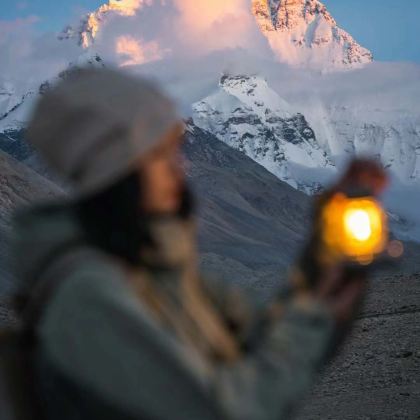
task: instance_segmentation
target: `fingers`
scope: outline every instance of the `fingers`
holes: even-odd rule
[[[316,293],[320,298],[326,298],[334,293],[337,289],[341,283],[343,278],[344,272],[342,265],[335,265],[325,271],[325,275],[323,277],[319,282],[316,289]]]
[[[365,158],[357,158],[352,161],[341,179],[335,188],[339,190],[345,189],[347,186],[351,185],[355,187],[363,188],[371,190],[373,195],[377,195],[381,193],[388,184],[388,177],[382,166],[377,162],[373,160]]]
[[[329,298],[329,305],[337,321],[340,323],[346,322],[350,320],[354,314],[363,294],[365,287],[365,281],[361,278],[356,278],[344,283],[344,284],[334,296]]]
[[[350,267],[345,268],[343,264],[337,264],[323,270],[323,274],[316,286],[312,291],[313,295],[325,303],[330,309],[334,317],[339,324],[350,320],[357,308],[366,287],[366,274],[362,271],[351,271]]]

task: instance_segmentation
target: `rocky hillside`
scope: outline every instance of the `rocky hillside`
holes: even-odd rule
[[[226,145],[211,134],[189,122],[184,149],[188,164],[188,175],[192,185],[198,195],[199,241],[203,269],[217,276],[255,290],[261,289],[262,293],[280,285],[288,267],[303,240],[305,219],[309,208],[309,197],[287,185],[251,159],[238,151]],[[3,229],[8,229],[8,217],[15,206],[26,204],[35,199],[54,196],[62,190],[27,166],[2,152],[0,172],[3,180],[0,192],[0,222]],[[22,138],[11,144],[8,151],[28,162],[27,150],[30,150]],[[32,151],[30,163],[36,161],[36,156]]]
[[[191,124],[187,132],[184,148],[188,163],[188,175],[199,198],[199,243],[203,270],[212,271],[223,278],[264,294],[281,284],[285,277],[287,269],[303,241],[305,221],[309,210],[309,197],[287,185],[251,159],[234,149],[229,147],[210,134]]]

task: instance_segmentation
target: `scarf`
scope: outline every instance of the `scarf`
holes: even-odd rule
[[[130,277],[135,287],[137,296],[150,310],[155,318],[165,327],[172,331],[178,339],[201,355],[205,360],[211,362],[218,361],[231,362],[237,359],[239,352],[239,346],[234,336],[229,330],[225,321],[214,305],[203,287],[198,269],[198,261],[196,241],[196,224],[194,218],[184,219],[174,215],[151,218],[149,225],[152,237],[157,244],[156,248],[146,248],[141,250],[141,256],[147,268],[131,272]]]

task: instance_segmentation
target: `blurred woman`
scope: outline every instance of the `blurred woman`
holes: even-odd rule
[[[333,335],[353,314],[363,289],[359,280],[343,282],[339,266],[322,272],[322,282],[312,281],[310,287],[297,286],[287,298],[275,297],[262,312],[251,306],[238,290],[212,285],[198,270],[194,197],[186,181],[182,151],[184,125],[173,103],[151,82],[110,69],[83,69],[75,72],[44,95],[35,108],[27,133],[28,138],[48,164],[73,186],[70,199],[38,205],[19,211],[14,218],[16,269],[35,314],[36,357],[34,363],[39,393],[45,416],[50,420],[90,419],[284,419],[297,406],[331,351]]]

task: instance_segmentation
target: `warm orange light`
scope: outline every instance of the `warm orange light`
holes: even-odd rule
[[[323,239],[326,246],[331,255],[337,257],[341,256],[354,259],[362,264],[369,264],[373,259],[375,255],[384,251],[388,240],[388,235],[386,215],[380,204],[372,197],[350,198],[342,193],[338,193],[324,206],[322,217]]]
[[[142,64],[158,60],[162,58],[163,51],[161,51],[157,42],[153,41],[147,43],[128,35],[121,35],[116,40],[116,51],[120,56],[126,59],[121,63],[121,67]]]

